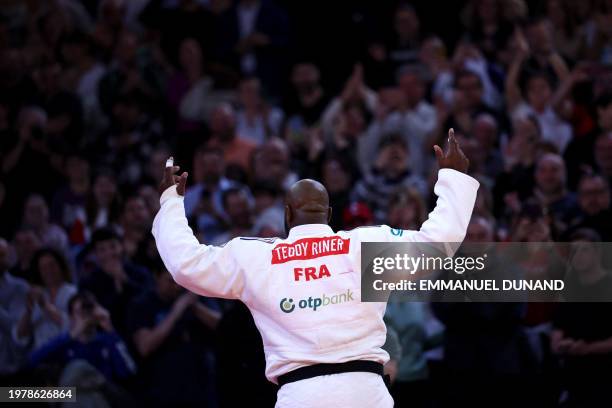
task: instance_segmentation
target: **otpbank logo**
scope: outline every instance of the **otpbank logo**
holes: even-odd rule
[[[299,309],[310,309],[316,312],[318,308],[330,305],[333,305],[353,301],[353,293],[349,288],[345,292],[329,296],[324,294],[320,297],[310,297],[295,301],[291,298],[282,298],[279,305],[282,311],[286,313],[292,313],[296,308],[296,304]]]

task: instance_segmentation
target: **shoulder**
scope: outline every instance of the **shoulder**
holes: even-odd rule
[[[6,280],[10,283],[12,287],[12,291],[18,293],[26,293],[29,289],[29,285],[26,280],[25,280],[21,278],[10,274],[11,273],[6,273]]]

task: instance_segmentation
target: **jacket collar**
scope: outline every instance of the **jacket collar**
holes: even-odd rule
[[[288,240],[291,240],[297,237],[317,235],[321,236],[325,235],[334,234],[334,232],[330,226],[325,224],[302,224],[304,225],[295,226],[289,231]]]

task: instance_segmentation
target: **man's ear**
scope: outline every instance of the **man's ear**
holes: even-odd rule
[[[328,225],[331,221],[332,215],[332,207],[330,207],[332,206],[328,207],[328,220],[327,218]]]

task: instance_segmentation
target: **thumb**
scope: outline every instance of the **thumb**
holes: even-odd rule
[[[443,159],[444,159],[444,155],[443,151],[441,147],[437,145],[434,145],[434,151],[438,162],[440,165]]]
[[[180,195],[184,196],[185,192],[186,184],[188,176],[188,172],[183,172],[179,178],[177,185],[177,193]]]

